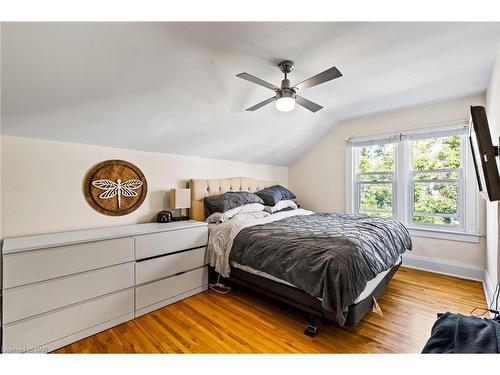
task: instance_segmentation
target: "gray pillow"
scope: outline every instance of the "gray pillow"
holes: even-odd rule
[[[280,185],[276,185],[271,187],[261,190],[255,193],[258,196],[263,200],[266,206],[275,206],[279,201],[284,200],[289,200],[297,198],[294,193],[284,187]]]
[[[249,192],[229,192],[213,196],[209,196],[204,198],[205,215],[207,217],[213,213],[218,212],[223,213],[231,209],[247,204],[253,203],[257,203],[264,204],[263,200],[255,194]]]

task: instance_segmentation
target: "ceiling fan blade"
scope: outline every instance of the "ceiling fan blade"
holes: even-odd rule
[[[238,77],[257,84],[275,91],[281,89],[276,86],[261,79],[245,72],[237,75],[236,76]]]
[[[296,95],[296,103],[313,112],[316,112],[323,108],[323,107],[298,95]]]
[[[334,79],[338,78],[342,76],[342,74],[336,67],[332,67],[314,76],[309,78],[294,86],[297,89],[301,90],[315,86]]]
[[[253,106],[246,109],[246,111],[254,111],[270,103],[275,100],[275,97],[271,97],[271,98],[265,100]]]

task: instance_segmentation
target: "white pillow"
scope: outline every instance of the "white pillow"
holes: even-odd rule
[[[243,221],[257,219],[264,218],[272,215],[268,212],[264,211],[259,211],[257,212],[251,212],[241,213],[237,214],[230,219],[232,221]]]
[[[279,201],[276,205],[272,206],[265,206],[265,210],[270,213],[272,214],[283,209],[290,207],[293,209],[297,209],[298,207],[296,203],[292,200],[281,200],[283,201]]]
[[[264,205],[259,203],[252,203],[236,207],[227,211],[223,213],[217,212],[210,215],[205,221],[208,223],[222,223],[230,219],[234,216],[238,214],[246,213],[259,212],[264,210]]]

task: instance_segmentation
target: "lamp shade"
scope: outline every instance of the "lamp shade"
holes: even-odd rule
[[[181,188],[179,189],[171,189],[170,192],[170,208],[179,209],[186,208],[190,208],[191,206],[191,198],[190,189],[185,188]]]

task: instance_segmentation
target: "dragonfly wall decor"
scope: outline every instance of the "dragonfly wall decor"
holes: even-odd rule
[[[96,164],[87,171],[83,181],[83,189],[84,197],[88,204],[95,210],[102,214],[112,216],[120,216],[129,214],[139,208],[146,198],[148,189],[147,181],[141,170],[135,165],[125,160],[111,159]]]
[[[121,181],[121,179],[118,179],[114,182],[108,179],[100,179],[92,182],[93,186],[99,189],[104,190],[99,196],[99,198],[104,199],[108,199],[112,198],[116,196],[118,203],[118,209],[121,209],[121,197],[134,197],[138,195],[134,190],[142,186],[143,182],[139,180],[135,179],[131,179],[126,181]]]

